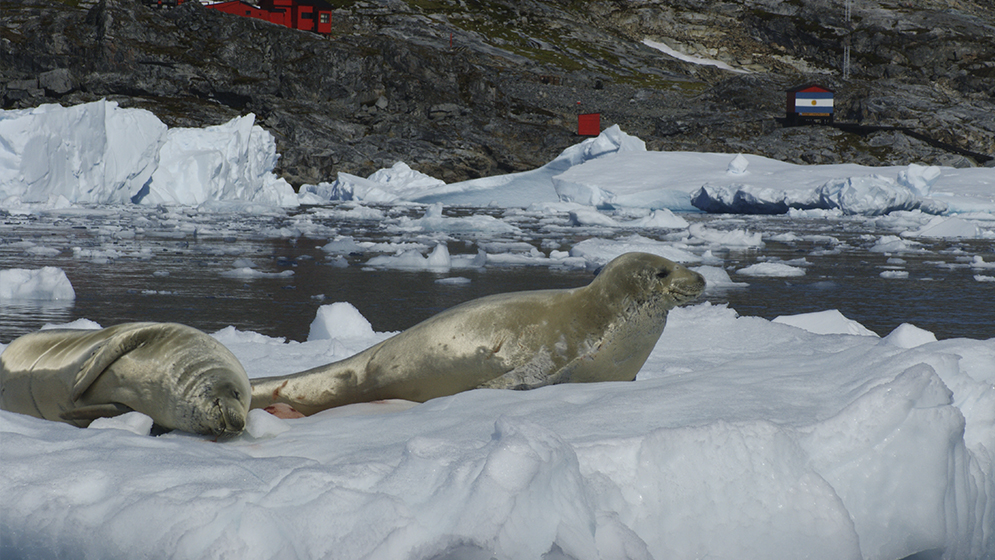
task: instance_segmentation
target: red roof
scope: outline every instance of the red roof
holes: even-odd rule
[[[830,93],[834,93],[833,90],[827,88],[823,86],[816,84],[805,84],[807,85],[798,86],[787,90],[788,93],[811,92]]]

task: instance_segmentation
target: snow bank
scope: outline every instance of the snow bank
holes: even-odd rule
[[[642,43],[649,47],[662,52],[674,58],[697,65],[714,66],[724,70],[739,73],[749,73],[748,71],[734,68],[723,62],[711,59],[684,54],[670,47],[664,43],[655,41],[648,39],[644,39]]]
[[[948,558],[986,558],[995,552],[995,369],[995,341],[961,339],[936,341],[910,325],[886,337],[822,334],[735,313],[726,307],[704,304],[672,310],[665,333],[635,382],[557,385],[532,391],[476,390],[416,405],[394,401],[342,407],[302,419],[278,420],[254,410],[244,435],[221,444],[178,433],[153,438],[136,435],[145,426],[134,417],[115,429],[83,429],[0,411],[4,467],[0,472],[4,522],[0,529],[0,556],[54,558],[65,554],[96,557],[241,558],[538,558],[548,553],[567,558],[804,558],[895,560],[922,551],[942,550]],[[290,343],[228,328],[216,334],[256,376],[287,373],[330,360],[328,340]],[[808,326],[853,323],[835,311],[794,318]],[[382,333],[366,333],[331,341],[382,341]],[[345,324],[357,324],[351,310]]]
[[[279,206],[297,206],[297,197],[290,185],[272,173],[278,157],[272,135],[254,123],[254,115],[250,114],[213,127],[168,129],[153,113],[139,109],[121,109],[116,102],[101,101],[69,107],[50,104],[31,109],[0,111],[0,205],[13,208],[26,203],[38,203],[47,206],[84,203],[115,204],[129,203],[197,205],[210,201],[237,201]]]
[[[54,267],[44,267],[36,270],[20,269],[6,269],[0,270],[0,300],[29,300],[44,301],[75,300],[75,291],[64,271]]]

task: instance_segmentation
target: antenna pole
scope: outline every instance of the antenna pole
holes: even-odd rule
[[[851,0],[845,0],[844,5],[845,34],[844,38],[842,72],[844,81],[849,79],[851,33],[852,28],[851,23]]]

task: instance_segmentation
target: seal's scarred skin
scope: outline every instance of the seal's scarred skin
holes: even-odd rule
[[[387,399],[402,399],[420,402],[476,388],[530,389],[557,383],[633,380],[662,334],[669,310],[698,296],[706,286],[702,276],[664,258],[646,253],[629,253],[612,260],[589,285],[576,289],[531,291],[493,295],[458,305],[422,322],[401,333],[347,359],[291,375],[252,380],[252,408],[265,408],[281,402],[306,415],[341,405]]]
[[[0,409],[86,427],[95,418],[114,416],[134,410],[150,416],[159,427],[193,433],[217,435],[234,434],[243,431],[249,406],[251,390],[246,372],[231,352],[210,336],[192,327],[170,323],[126,323],[99,330],[58,329],[35,332],[16,339],[0,355]]]

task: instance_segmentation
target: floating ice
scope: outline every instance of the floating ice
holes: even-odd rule
[[[748,283],[737,282],[733,281],[725,270],[721,268],[713,266],[698,266],[690,269],[699,273],[706,279],[706,293],[718,291],[731,288],[744,288],[748,286]]]
[[[397,223],[387,226],[390,231],[413,232],[477,233],[499,234],[504,233],[519,233],[519,229],[513,225],[492,216],[484,214],[479,214],[463,217],[448,217],[443,215],[443,203],[435,203],[428,206],[423,217],[414,219],[403,216]]]
[[[370,323],[354,306],[346,302],[338,302],[328,305],[322,305],[318,310],[309,330],[308,341],[342,338],[348,339],[357,338],[369,338],[374,336],[374,332]]]
[[[595,266],[601,266],[624,253],[629,252],[644,252],[658,255],[678,263],[689,263],[700,262],[701,258],[691,253],[675,247],[671,244],[651,239],[638,235],[632,235],[627,237],[612,240],[599,238],[590,238],[574,245],[570,251],[570,256],[583,258]]]
[[[40,269],[6,269],[0,270],[0,300],[33,300],[44,301],[75,300],[75,291],[64,271],[54,267],[44,267]]]
[[[797,277],[805,275],[805,270],[801,268],[778,262],[760,262],[743,268],[736,271],[737,274],[745,276],[764,277]]]
[[[570,221],[573,226],[592,226],[615,227],[621,226],[616,220],[594,209],[578,209],[569,212]]]
[[[815,334],[845,334],[877,337],[878,335],[857,322],[847,318],[837,310],[824,311],[786,316],[777,316],[772,322],[794,326]]]
[[[620,224],[625,227],[644,228],[671,229],[681,229],[689,227],[689,223],[685,219],[675,215],[672,211],[666,208],[662,208],[651,211],[650,215]]]
[[[707,243],[711,245],[727,247],[763,247],[762,234],[759,232],[753,233],[743,230],[736,230],[724,231],[709,228],[700,223],[690,224],[689,231],[693,242],[697,241]]]
[[[914,252],[921,251],[919,244],[913,241],[907,241],[895,236],[887,235],[881,237],[869,250],[873,252],[877,252],[889,254],[894,253]]]
[[[404,251],[395,255],[376,256],[366,262],[366,266],[382,268],[413,270],[426,270],[440,272],[449,271],[453,266],[453,261],[445,244],[438,244],[428,256],[423,256],[420,252],[413,250]]]
[[[272,273],[260,271],[248,266],[225,271],[220,273],[222,277],[238,279],[251,279],[274,278],[286,278],[294,275],[294,271],[288,270]]]
[[[979,255],[974,255],[970,263],[970,266],[975,269],[995,269],[995,262],[986,262],[983,257]]]
[[[976,238],[981,237],[981,230],[976,224],[958,217],[946,217],[936,216],[926,224],[916,231],[903,233],[903,236],[914,237],[939,238]]]

